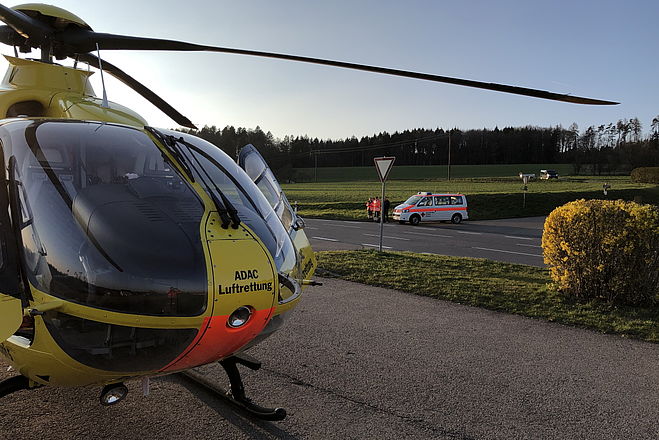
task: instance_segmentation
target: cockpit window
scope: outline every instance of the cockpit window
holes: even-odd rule
[[[287,199],[276,178],[262,157],[253,145],[249,144],[242,149],[239,154],[238,163],[261,191],[280,219],[286,230],[290,231],[294,226],[294,222],[297,216]]]
[[[184,142],[179,142],[189,161],[193,162],[192,168],[197,174],[200,167],[212,181],[212,187],[206,187],[209,179],[199,178],[200,183],[210,193],[221,192],[237,210],[239,219],[259,236],[274,258],[278,271],[288,274],[292,272],[298,263],[295,249],[288,233],[279,217],[264,195],[241,168],[225,153],[217,147],[201,139],[183,134],[162,130],[166,134],[173,135]],[[220,194],[216,194],[217,198],[221,198]]]
[[[106,123],[52,122],[31,122],[24,130],[12,130],[10,178],[16,189],[13,193],[21,212],[13,215],[20,221],[25,267],[29,281],[38,289],[55,296],[93,307],[136,314],[172,316],[194,316],[203,312],[207,302],[207,281],[204,256],[199,230],[204,209],[200,200],[148,136],[139,130]]]

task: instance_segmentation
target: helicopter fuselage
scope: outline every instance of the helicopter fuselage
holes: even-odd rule
[[[0,356],[36,385],[73,386],[119,382],[134,376],[166,374],[224,359],[259,342],[281,325],[283,315],[298,303],[302,281],[312,276],[316,262],[303,229],[289,227],[243,170],[220,149],[192,135],[164,130],[145,129],[146,121],[130,109],[110,102],[106,107],[89,86],[87,71],[7,56],[10,65],[0,92],[0,138],[6,193],[0,197],[0,231],[3,242],[0,279],[0,308],[10,327],[18,322],[16,302],[20,300],[22,325],[0,345]],[[236,211],[227,225],[227,206]]]

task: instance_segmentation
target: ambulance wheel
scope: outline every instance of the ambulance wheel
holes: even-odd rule
[[[421,219],[420,216],[416,215],[412,215],[414,216],[411,216],[409,221],[412,226],[417,226],[420,222]]]
[[[451,221],[453,224],[457,224],[461,223],[462,219],[462,218],[461,214],[457,213],[452,216]]]

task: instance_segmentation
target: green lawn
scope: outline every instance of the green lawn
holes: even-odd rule
[[[573,173],[573,168],[571,164],[505,164],[501,165],[451,165],[451,178],[503,177],[516,176],[521,172],[539,175],[540,169],[552,169],[557,171],[560,176],[567,176]],[[379,179],[374,166],[370,167],[321,167],[316,169],[312,168],[297,168],[293,170],[293,180],[297,182],[333,182],[375,180]],[[392,168],[389,178],[393,180],[433,180],[447,178],[447,165],[421,166],[396,166]]]
[[[406,252],[346,251],[318,252],[320,273],[360,283],[391,288],[417,294],[474,306],[587,328],[606,333],[613,333],[636,338],[655,343],[659,342],[659,308],[615,307],[596,302],[581,303],[570,300],[551,288],[548,270],[529,266],[503,263],[479,259],[417,254]]]
[[[419,191],[444,192],[454,192],[466,194],[469,202],[469,215],[471,219],[490,219],[546,215],[556,207],[573,200],[581,198],[601,198],[635,200],[639,198],[645,203],[659,204],[659,185],[633,183],[628,176],[609,176],[603,177],[587,176],[585,177],[567,177],[556,180],[534,180],[529,183],[526,198],[526,206],[523,207],[523,184],[519,178],[509,177],[469,178],[445,180],[392,180],[387,183],[387,197],[392,201],[392,207],[404,201],[411,195]],[[288,198],[292,203],[297,202],[300,214],[307,217],[343,219],[365,219],[365,201],[370,197],[379,196],[381,192],[381,184],[375,179],[371,181],[355,181],[287,184],[282,186]],[[608,196],[603,196],[602,185],[607,182],[611,187],[608,192]]]

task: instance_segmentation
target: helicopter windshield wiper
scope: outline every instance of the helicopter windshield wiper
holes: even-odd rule
[[[222,222],[222,228],[227,229],[230,223],[235,230],[241,221],[235,208],[213,181],[199,161],[192,155],[199,168],[203,171],[203,175],[194,165],[190,166],[191,162],[179,147],[179,143],[190,149],[191,145],[182,138],[177,138],[173,136],[164,134],[152,127],[145,127],[145,129],[160,141],[177,161],[185,173],[193,183],[195,181],[192,170],[194,168],[206,188],[211,188],[215,190],[208,191],[220,217]],[[220,195],[221,200],[217,198],[215,191]],[[211,185],[207,184],[210,180]]]
[[[212,187],[222,199],[222,204],[229,216],[233,228],[236,229],[241,222],[237,210],[230,201],[220,189],[194,154],[191,154],[195,161],[206,177],[210,182]],[[181,137],[175,141],[187,146],[188,150],[193,150],[200,154],[213,163],[214,159],[205,152],[194,145],[186,141]],[[223,222],[223,227],[225,227],[224,220]],[[214,193],[212,190],[211,192],[212,196]],[[207,183],[204,178],[204,183]]]
[[[163,146],[167,148],[168,152],[176,159],[178,163],[181,167],[188,178],[193,182],[195,182],[193,174],[188,164],[187,158],[184,157],[181,152],[176,143],[176,139],[172,136],[168,136],[161,133],[159,131],[152,127],[145,126],[145,130],[152,134]]]

